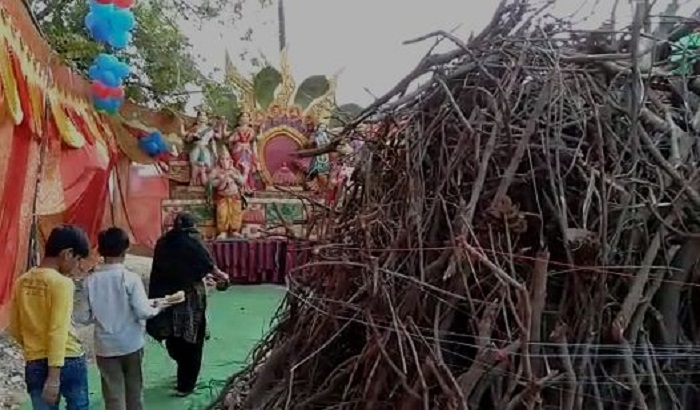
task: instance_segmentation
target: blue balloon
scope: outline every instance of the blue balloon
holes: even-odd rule
[[[156,156],[160,153],[159,148],[155,142],[150,140],[148,137],[144,137],[139,140],[139,146],[144,152],[150,156]]]
[[[112,115],[118,113],[123,103],[123,99],[117,98],[108,98],[104,99],[95,97],[93,100],[93,105],[98,111],[105,112]]]
[[[113,87],[117,87],[122,85],[125,79],[130,73],[130,68],[128,65],[121,62],[113,55],[104,53],[97,56],[89,70],[88,74],[92,80],[98,80],[108,86]]]
[[[100,98],[95,97],[94,99],[93,97],[93,104],[94,108],[98,111],[104,111],[106,107],[105,100]]]
[[[98,66],[93,64],[93,65],[90,66],[88,73],[91,80],[98,80],[100,76],[101,72]]]
[[[92,12],[89,12],[86,16],[84,20],[85,27],[91,32],[96,25],[98,21],[98,17]]]
[[[123,49],[127,47],[131,41],[131,34],[128,32],[120,32],[116,33],[112,33],[110,37],[107,42],[116,49]]]
[[[110,71],[102,71],[100,77],[97,79],[99,80],[104,84],[110,87],[118,87],[122,85],[122,81]]]
[[[100,53],[96,58],[94,62],[96,65],[102,68],[107,69],[111,66],[117,63],[118,63],[118,59],[113,55],[104,53]]]
[[[115,65],[113,70],[116,76],[123,79],[129,76],[131,69],[129,65],[125,63],[121,62],[119,62]]]
[[[102,43],[105,43],[111,34],[110,27],[107,21],[105,21],[99,17],[95,16],[91,11],[86,18],[86,23],[89,33],[93,38],[95,40]]]
[[[129,10],[115,9],[111,15],[110,23],[113,34],[126,31],[131,31],[135,26],[135,18],[133,12]]]

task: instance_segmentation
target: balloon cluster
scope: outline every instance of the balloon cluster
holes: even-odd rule
[[[96,42],[107,44],[116,49],[123,49],[127,47],[131,41],[131,32],[135,26],[135,18],[133,13],[130,9],[133,5],[134,1],[118,0],[114,1],[102,0],[90,0],[90,10],[85,19],[85,24],[90,34]]]
[[[108,54],[100,54],[95,60],[89,71],[89,76],[91,80],[91,89],[93,97],[93,104],[98,111],[103,111],[112,114],[116,114],[123,103],[124,99],[124,89],[123,85],[124,81],[130,72],[130,67],[126,64],[119,61],[115,56]]]
[[[139,148],[146,153],[149,157],[159,159],[164,159],[168,157],[170,153],[167,145],[161,133],[156,131],[149,134],[143,135],[139,138]]]
[[[85,25],[92,38],[96,41],[117,50],[126,48],[131,41],[131,32],[135,26],[135,18],[131,8],[136,0],[90,0],[89,6],[90,10],[85,19]],[[91,89],[94,107],[99,111],[114,114],[118,113],[124,101],[124,81],[130,73],[130,67],[126,64],[119,61],[113,54],[100,54],[89,69],[89,76],[91,80]]]

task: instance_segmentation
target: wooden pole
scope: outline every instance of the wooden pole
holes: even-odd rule
[[[40,140],[40,145],[39,160],[37,165],[36,174],[34,197],[33,196],[31,219],[29,242],[26,265],[27,270],[37,266],[40,260],[39,239],[40,234],[38,216],[37,214],[39,195],[41,187],[41,180],[43,175],[45,164],[50,142],[48,134],[44,133]],[[43,103],[44,114],[43,125],[48,124],[50,114],[48,96],[45,96]]]
[[[279,43],[279,49],[281,53],[285,49],[287,41],[286,38],[286,25],[284,7],[284,0],[278,0],[278,9]]]

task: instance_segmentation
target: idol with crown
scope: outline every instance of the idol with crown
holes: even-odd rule
[[[215,190],[216,224],[218,239],[225,239],[232,236],[236,236],[241,232],[242,223],[244,192],[245,181],[244,177],[236,166],[227,148],[222,148],[215,167],[209,175],[208,181]]]
[[[191,177],[189,186],[171,186],[171,198],[164,203],[164,209],[204,209],[209,205],[212,217],[203,215],[200,228],[208,238],[221,240],[241,236],[251,240],[260,235],[270,236],[283,235],[289,232],[306,232],[306,219],[314,209],[301,198],[314,198],[315,203],[324,202],[334,164],[332,155],[326,154],[311,158],[304,158],[297,154],[301,149],[322,148],[331,142],[330,118],[336,108],[335,103],[336,76],[315,76],[307,78],[297,88],[287,61],[287,53],[282,52],[280,71],[268,66],[250,79],[240,75],[226,55],[226,81],[233,89],[239,103],[239,117],[231,132],[219,124],[210,124],[203,112],[199,114],[194,126],[185,133],[185,139],[191,143],[189,162]],[[183,169],[184,163],[170,169]]]
[[[315,76],[308,78],[297,88],[287,60],[287,52],[282,52],[280,71],[268,67],[252,79],[248,79],[239,74],[226,56],[226,82],[236,90],[241,112],[239,122],[229,141],[229,148],[237,167],[245,178],[245,188],[247,192],[255,192],[285,189],[300,190],[309,189],[308,179],[310,175],[328,175],[330,163],[321,164],[327,157],[317,160],[301,159],[295,153],[301,149],[314,145],[323,145],[329,137],[327,124],[335,106],[335,91],[338,77]],[[278,81],[257,77],[267,75]],[[268,88],[260,89],[261,85]]]

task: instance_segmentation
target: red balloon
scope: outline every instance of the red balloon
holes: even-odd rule
[[[91,90],[93,95],[101,99],[104,99],[109,98],[110,94],[110,88],[105,85],[99,81],[93,81],[91,84]]]
[[[109,0],[114,2],[116,7],[124,9],[131,8],[135,4],[135,0]]]
[[[110,87],[112,88],[108,88],[108,96],[112,98],[123,98],[124,96],[124,88],[122,87]]]

